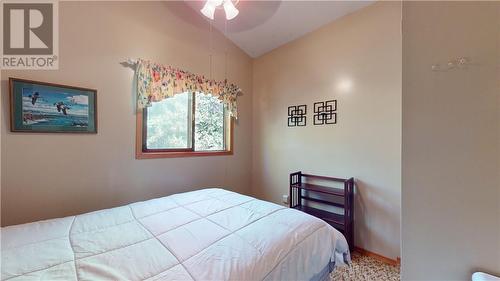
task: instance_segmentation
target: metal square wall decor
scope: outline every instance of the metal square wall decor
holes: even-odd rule
[[[294,106],[289,106],[288,109],[288,125],[289,127],[302,126],[306,126],[307,105],[298,105]]]
[[[336,124],[337,122],[337,112],[336,114],[337,106],[337,100],[328,100],[330,101],[318,102],[314,103],[314,107],[313,124],[315,125]]]

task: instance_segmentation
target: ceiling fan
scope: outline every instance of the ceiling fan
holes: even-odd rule
[[[215,12],[216,8],[223,8],[225,12],[226,18],[228,20],[234,19],[239,13],[239,11],[235,6],[235,5],[232,0],[207,0],[204,6],[200,11],[202,14],[212,20],[214,20]],[[237,0],[236,3],[238,2]]]

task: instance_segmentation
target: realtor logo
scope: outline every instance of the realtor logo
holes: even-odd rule
[[[3,41],[1,45],[2,49],[2,53],[1,65],[2,69],[58,69],[58,11],[57,2],[47,1],[39,1],[31,3],[24,1],[20,2],[9,1],[2,4],[2,37]]]

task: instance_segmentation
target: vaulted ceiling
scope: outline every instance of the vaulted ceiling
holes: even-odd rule
[[[253,58],[258,57],[278,47],[296,39],[334,20],[374,3],[376,0],[368,1],[257,1],[241,0],[236,4],[240,12],[236,18],[226,23],[224,12],[222,9],[216,11],[214,26],[220,31],[225,33],[228,38]],[[192,7],[202,18],[203,16],[199,11],[206,1],[187,1],[188,5]]]

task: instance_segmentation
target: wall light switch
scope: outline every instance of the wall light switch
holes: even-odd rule
[[[289,202],[289,195],[283,195],[282,197],[282,201],[284,204],[288,204]]]

